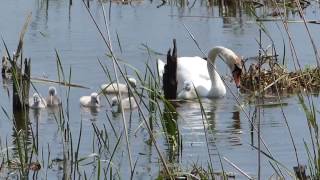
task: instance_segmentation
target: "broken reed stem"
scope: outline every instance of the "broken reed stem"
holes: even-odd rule
[[[260,142],[261,134],[261,108],[259,107],[257,107],[258,113],[258,130],[257,135],[258,133],[258,179],[261,179],[261,152],[260,154],[261,148],[261,140]],[[259,63],[259,77],[258,81],[260,81],[261,69],[261,60],[262,62],[261,55],[262,48],[261,39],[261,29],[259,29],[259,59],[258,57]],[[260,96],[263,94],[259,93],[258,96],[258,100],[260,104],[260,102],[261,98],[263,102],[263,95],[262,98]],[[258,85],[258,89],[261,90],[260,83]],[[261,92],[264,93],[264,91]]]
[[[247,174],[247,173],[237,166],[235,164],[225,157],[223,157],[224,160],[238,171],[243,175],[247,177],[248,179],[253,180],[255,179]]]

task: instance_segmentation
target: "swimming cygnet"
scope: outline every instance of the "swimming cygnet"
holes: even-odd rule
[[[47,105],[45,99],[38,94],[39,93],[34,93],[32,98],[29,98],[29,107],[33,109],[41,109],[46,107]]]
[[[99,95],[95,92],[94,92],[89,96],[84,96],[80,97],[80,104],[85,107],[98,107],[102,106],[100,104],[100,99]]]
[[[3,56],[2,59],[2,76],[6,76],[9,72],[10,74],[12,70],[11,68],[11,64],[9,60],[9,57],[7,56]]]
[[[51,86],[50,85],[48,92],[49,94],[47,98],[46,96],[46,100],[47,106],[57,106],[61,104],[61,100],[60,99],[57,95],[57,92],[55,87]]]
[[[182,89],[178,94],[177,98],[180,99],[195,99],[193,98],[197,97],[196,91],[192,82],[190,81],[185,81]]]
[[[127,84],[119,83],[118,86],[116,82],[112,82],[114,83],[104,84],[103,85],[102,83],[101,88],[104,93],[118,93],[119,90],[122,93],[127,93],[129,92]],[[130,78],[129,76],[128,81],[131,87],[135,88],[137,83],[136,79],[131,77]]]
[[[124,110],[133,109],[137,107],[137,104],[133,96],[124,98],[120,100],[117,96],[114,96],[111,100],[111,106],[113,107],[117,107],[119,112],[121,109],[121,105]]]

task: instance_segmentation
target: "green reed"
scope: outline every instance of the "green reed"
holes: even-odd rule
[[[175,109],[175,103],[165,100],[161,93],[161,81],[157,73],[153,68],[154,67],[151,60],[155,54],[147,45],[148,56],[145,71],[141,73],[129,64],[122,63],[127,67],[132,68],[141,85],[141,89],[137,88],[132,88],[128,82],[126,71],[121,67],[121,62],[110,48],[110,57],[114,63],[112,69],[99,60],[100,65],[106,75],[106,80],[110,82],[116,81],[119,84],[119,79],[123,78],[135,100],[138,105],[138,113],[142,121],[141,126],[147,129],[151,141],[156,149],[162,165],[166,172],[164,177],[172,178],[176,176],[187,174],[193,178],[193,175],[180,169],[168,169],[168,163],[173,160],[164,158],[157,144],[155,132],[158,131],[157,126],[160,122],[165,138],[170,146],[172,154],[178,154],[182,146],[182,138],[179,131],[177,120],[179,116]],[[84,167],[87,165],[85,160],[92,160],[90,164],[94,164],[96,168],[95,178],[100,179],[108,179],[121,178],[120,171],[117,167],[115,157],[117,152],[120,151],[120,143],[125,138],[129,160],[131,173],[130,178],[133,179],[137,163],[137,157],[131,157],[130,142],[125,127],[121,132],[117,132],[107,113],[106,117],[116,139],[115,145],[110,143],[110,132],[105,125],[99,128],[95,123],[91,123],[90,131],[95,135],[92,138],[92,153],[89,155],[81,155],[81,151],[83,140],[83,125],[81,120],[79,129],[75,130],[70,127],[70,102],[71,86],[68,86],[66,93],[66,107],[59,108],[59,114],[55,117],[60,138],[63,143],[63,170],[64,178],[69,179],[81,178],[86,179],[90,179],[88,171]],[[38,144],[38,133],[35,133],[32,126],[27,125],[31,132],[30,135],[23,131],[15,130],[17,151],[20,163],[19,171],[21,177],[27,178],[29,174],[29,168],[27,168],[31,161],[33,155],[42,160],[42,168],[47,162],[46,175],[52,160],[51,152],[54,145],[48,143],[46,148]],[[310,173],[311,177],[319,177],[319,162],[318,158],[319,154],[318,129],[316,118],[316,112],[314,104],[308,107],[304,104],[302,97],[298,96],[306,115],[313,147],[309,147],[305,142],[309,158]],[[198,169],[199,177],[203,179],[214,179],[215,172],[209,151],[208,134],[206,124],[208,124],[206,112],[199,97],[196,100],[199,104],[202,116],[203,125],[205,134],[209,160],[206,170],[199,165],[194,165],[193,169]],[[63,70],[63,63],[57,50],[55,50],[56,56],[58,80],[66,84],[71,84],[72,70],[70,66],[68,73]],[[289,174],[292,173],[274,157],[265,145],[268,152],[265,152],[259,147],[252,146],[260,153],[269,158],[274,169],[278,174],[282,174],[280,167]],[[12,162],[11,152],[6,138],[6,155],[2,161],[8,163]],[[224,168],[222,160],[226,159],[218,151],[220,164],[222,170],[221,177],[227,180],[227,173]],[[119,48],[122,53],[123,51],[120,37],[117,32],[116,36]],[[122,108],[121,113],[122,113],[123,125],[127,124],[127,119]],[[250,123],[254,126],[251,119],[245,110],[241,109]],[[114,79],[111,75],[118,71],[119,76]],[[105,41],[107,46],[111,46],[110,35],[109,39]],[[8,119],[12,119],[3,107],[2,108]],[[32,149],[30,150],[28,139],[32,140]],[[181,6],[186,6],[182,1],[177,3]],[[47,157],[44,157],[44,151],[48,151]],[[290,127],[285,119],[289,132]],[[260,132],[259,128],[253,128],[256,131]],[[239,105],[241,105],[237,97],[235,97]],[[104,95],[109,103],[108,96],[104,94]],[[284,120],[286,117],[282,110]],[[293,147],[295,148],[294,141],[292,140]],[[80,136],[75,136],[77,131]],[[43,157],[40,157],[40,150]],[[104,159],[107,155],[109,159]],[[239,171],[243,171],[238,166]],[[130,109],[130,114],[133,110],[134,109]],[[295,157],[298,159],[297,152]],[[261,137],[261,143],[264,143]],[[195,43],[200,48],[199,44]],[[280,95],[278,95],[280,101]]]
[[[306,100],[307,98],[307,102],[306,104],[305,99],[301,94],[299,95],[298,96],[299,102],[306,116],[310,138],[311,143],[307,143],[305,139],[304,141],[305,147],[308,157],[308,166],[311,180],[312,179],[318,179],[320,176],[320,161],[319,157],[320,153],[319,129],[317,118],[319,111],[316,110],[316,107],[313,99],[311,96],[307,95]]]

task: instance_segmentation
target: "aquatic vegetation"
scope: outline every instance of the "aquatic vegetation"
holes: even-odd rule
[[[195,163],[193,164],[192,164],[191,168],[186,170],[182,167],[176,166],[174,165],[170,166],[172,172],[174,172],[173,176],[174,176],[175,179],[193,179],[198,180],[221,179],[234,179],[235,177],[235,173],[231,172],[212,172],[205,167]],[[161,171],[160,170],[158,177],[155,179],[158,180],[168,179],[169,177]],[[252,177],[248,178],[249,179]]]
[[[316,109],[315,104],[312,98],[312,97],[307,96],[306,101],[305,98],[300,94],[298,97],[300,103],[303,110],[305,114],[309,130],[309,132],[311,143],[308,144],[305,139],[304,142],[305,147],[308,157],[308,163],[307,165],[310,176],[309,178],[314,179],[318,179],[320,176],[319,152],[320,151],[319,132],[319,127],[317,119],[319,112],[316,112]],[[298,170],[302,172],[303,170],[303,174],[298,174],[298,177],[306,177],[306,167],[299,168],[299,166],[298,165]]]
[[[318,93],[320,88],[320,71],[319,67],[307,67],[303,69],[295,71],[290,71],[272,59],[270,59],[260,64],[252,64],[248,67],[244,67],[244,71],[241,77],[241,86],[240,88],[242,92],[250,94],[255,93],[263,93],[271,95],[275,95],[279,93],[283,95],[287,94],[291,94],[301,92]]]

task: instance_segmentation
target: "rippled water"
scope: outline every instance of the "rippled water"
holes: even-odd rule
[[[79,97],[98,90],[101,84],[108,80],[98,61],[98,57],[112,70],[111,61],[106,57],[107,49],[81,1],[75,1],[69,10],[68,1],[56,0],[47,2],[38,0],[30,1],[13,0],[2,2],[0,8],[0,33],[11,52],[16,48],[20,31],[28,12],[32,11],[32,21],[25,37],[24,55],[32,59],[32,76],[58,80],[55,49],[59,53],[65,72],[72,68],[71,82],[89,87],[90,89],[71,88],[69,100],[70,116],[69,121],[74,141],[77,141],[81,122],[83,127],[80,149],[80,158],[99,151],[93,148],[93,143],[98,143],[91,124],[97,125],[100,129],[107,128],[109,144],[114,145],[123,128],[121,114],[111,114],[111,109],[104,99],[105,106],[95,113],[87,109],[80,108]],[[204,52],[216,45],[222,45],[230,48],[244,57],[256,56],[258,51],[259,26],[245,9],[220,8],[216,5],[210,8],[205,5],[205,1],[196,2],[192,8],[170,3],[157,8],[162,2],[144,1],[127,5],[111,3],[110,31],[115,52],[119,58],[132,65],[144,73],[145,63],[149,57],[147,52],[141,44],[146,44],[155,51],[165,54],[171,44],[173,38],[177,39],[179,56],[202,55],[183,26],[184,23],[195,36]],[[221,166],[218,154],[222,157],[226,157],[250,175],[257,177],[258,163],[258,152],[252,147],[257,145],[257,133],[253,131],[249,121],[253,115],[255,104],[246,104],[247,100],[241,97],[240,101],[248,115],[248,119],[229,91],[226,98],[217,100],[203,99],[203,105],[209,121],[203,121],[199,104],[195,102],[178,103],[177,111],[180,115],[177,120],[182,139],[181,153],[173,152],[166,141],[160,128],[156,128],[155,134],[162,153],[170,162],[182,165],[189,169],[194,163],[207,168],[210,153],[215,171],[221,171]],[[279,107],[261,107],[261,135],[275,158],[291,170],[297,163],[286,123]],[[128,122],[130,137],[132,156],[137,162],[135,178],[153,179],[159,174],[158,154],[149,142],[149,134],[141,125],[142,121],[135,110]],[[38,126],[39,146],[47,157],[49,143],[51,160],[63,158],[63,141],[54,115],[56,110],[47,109],[40,112],[30,111],[31,121],[34,127]],[[309,141],[307,122],[296,95],[282,99],[287,103],[283,108],[295,141],[300,163],[307,164],[306,151],[303,144],[303,140]],[[301,65],[315,65],[314,53],[303,23],[291,23],[289,27]],[[287,39],[282,23],[278,22],[265,22],[264,25],[274,41],[281,57],[284,53],[282,39]],[[130,176],[125,140],[123,139],[116,154],[114,166],[122,178]],[[4,148],[6,139],[11,146],[14,132],[12,121],[7,118],[4,112],[0,112],[0,131],[1,143]],[[46,165],[53,161],[45,162],[39,176],[44,176],[47,172],[49,179],[63,178],[63,172],[59,163],[53,163],[52,167],[46,170]],[[10,116],[12,111],[11,100],[7,94],[8,83],[1,79],[4,85],[0,93],[0,104]],[[104,20],[99,3],[91,1],[90,10],[102,29]],[[262,180],[275,173],[269,163],[269,159],[262,155],[261,164]],[[312,5],[304,12],[309,19],[319,19],[319,11],[317,5]],[[224,170],[236,173],[237,180],[245,178],[222,159]],[[36,89],[43,95],[47,94],[48,84],[35,82]],[[87,171],[87,175],[97,171],[95,166],[91,164],[80,167],[80,172]],[[66,107],[67,88],[56,85]],[[286,43],[286,55],[289,67],[293,68],[288,43]],[[221,75],[227,74],[226,67],[220,61],[218,65]],[[308,24],[312,34],[317,34],[318,25]],[[263,46],[267,46],[272,42],[263,34]],[[270,9],[257,9],[258,14],[268,13]],[[299,19],[298,14],[289,14],[290,19]],[[117,43],[117,33],[121,44],[122,53]],[[163,56],[151,56],[153,62],[157,58],[166,58]],[[319,36],[313,36],[315,43],[319,42]],[[110,157],[106,154],[102,153],[104,160]],[[161,123],[157,122],[154,127],[161,127]],[[230,84],[231,89],[235,93],[234,85]],[[4,47],[1,43],[0,50],[4,52]],[[208,131],[205,135],[204,125]],[[109,7],[109,1],[104,4]],[[134,73],[128,69],[130,75]],[[316,103],[320,100],[316,97]]]

